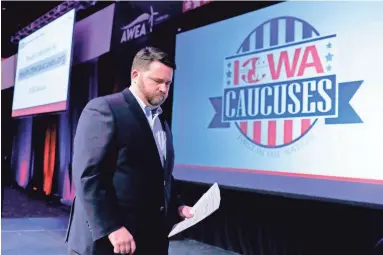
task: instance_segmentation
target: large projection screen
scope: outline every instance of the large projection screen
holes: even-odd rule
[[[19,43],[13,100],[12,113],[12,117],[19,117],[23,116],[64,111],[67,109],[69,79],[71,67],[73,37],[75,18],[75,8],[60,17],[24,38]]]
[[[383,2],[286,2],[178,34],[176,40],[176,55],[177,69],[175,73],[172,125],[176,155],[174,175],[176,179],[206,183],[217,183],[228,186],[291,195],[383,206],[383,156],[381,148],[383,141],[383,85],[379,62],[383,57]]]

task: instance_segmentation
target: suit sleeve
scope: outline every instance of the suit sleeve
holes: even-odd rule
[[[102,98],[96,98],[89,102],[83,111],[80,117],[74,141],[73,168],[73,176],[76,187],[76,197],[82,205],[94,241],[104,237],[123,226],[121,222],[115,193],[113,187],[112,179],[114,174],[116,161],[114,156],[117,151],[114,139],[115,124],[113,115],[106,100]]]
[[[174,206],[175,204],[177,211],[180,206],[184,205],[184,203],[182,199],[179,187],[179,183],[174,179],[173,175],[171,176],[172,188],[172,194],[171,196],[173,200],[173,201]]]
[[[176,208],[176,209],[178,213],[178,208],[183,205],[184,205],[181,194],[179,186],[179,182],[175,180],[173,174],[171,174],[171,202]],[[168,134],[169,134],[171,140],[173,141],[173,137],[169,126],[167,122],[164,123],[166,123],[165,125],[167,133]],[[175,157],[175,153],[174,152],[174,157]],[[173,166],[174,168],[174,164],[173,162]],[[173,142],[170,143],[173,144]],[[174,147],[173,150],[174,151]]]

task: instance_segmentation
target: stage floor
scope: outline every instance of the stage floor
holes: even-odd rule
[[[67,217],[60,217],[56,218],[2,218],[1,223],[1,255],[42,255],[67,255],[67,247],[64,240],[68,219]],[[170,255],[197,255],[201,254],[208,255],[235,255],[235,253],[230,252],[192,240],[184,240],[182,241],[172,241],[170,244]]]

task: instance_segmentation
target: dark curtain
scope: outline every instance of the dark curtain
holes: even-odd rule
[[[104,75],[99,72],[99,67],[104,60],[105,55],[101,57],[78,65],[74,68],[71,80],[70,95],[70,102],[69,109],[63,114],[59,116],[57,124],[59,142],[57,146],[57,153],[55,169],[57,173],[57,192],[65,204],[70,204],[74,197],[75,189],[71,180],[71,162],[73,145],[72,145],[79,117],[83,108],[84,108],[88,101],[98,96],[99,84],[99,79]],[[104,70],[106,75],[109,75],[108,70]]]
[[[12,182],[16,183],[20,187],[26,188],[32,175],[34,171],[34,151],[32,147],[32,134],[33,118],[25,118],[17,121],[13,124],[16,127],[12,145],[11,162],[11,174]]]
[[[70,88],[69,97],[70,103],[69,109],[63,113],[55,114],[46,114],[39,116],[33,116],[17,119],[12,119],[8,117],[7,125],[12,128],[11,148],[10,179],[18,186],[46,195],[61,198],[63,203],[70,204],[73,199],[75,190],[71,182],[71,166],[72,144],[78,120],[82,110],[88,101],[102,93],[111,93],[114,85],[114,70],[110,62],[112,58],[107,54],[84,63],[73,66],[70,79]],[[6,96],[10,106],[13,93],[2,93],[2,96]],[[6,115],[10,116],[11,107],[7,107]]]
[[[209,217],[186,231],[183,235],[188,238],[194,239],[246,255],[357,255],[383,254],[377,253],[379,249],[383,249],[383,240],[378,244],[379,239],[383,238],[383,210],[324,201],[316,201],[308,199],[296,199],[274,195],[263,194],[252,191],[237,190],[221,187],[221,204],[219,209]],[[209,189],[210,185],[185,182],[179,182],[184,201],[188,204],[193,204],[199,199],[201,195]]]
[[[14,90],[12,86],[11,88],[5,89],[1,91],[1,120],[2,124],[1,137],[1,143],[2,167],[1,172],[2,182],[2,186],[11,184],[12,181],[16,179],[11,169],[11,158],[12,150],[13,138],[18,127],[12,120],[11,114],[12,102],[12,98]]]

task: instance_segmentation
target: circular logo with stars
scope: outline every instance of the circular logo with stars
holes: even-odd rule
[[[217,112],[208,128],[214,128],[235,126],[247,139],[258,146],[266,148],[279,148],[291,145],[306,135],[319,121],[324,120],[325,124],[355,123],[361,121],[359,117],[348,104],[350,99],[362,82],[337,83],[336,72],[336,34],[322,35],[309,23],[299,18],[288,16],[284,16],[268,20],[258,26],[246,36],[234,55],[227,56],[224,61],[223,97],[209,98]],[[347,111],[352,116],[349,120],[343,110]]]

